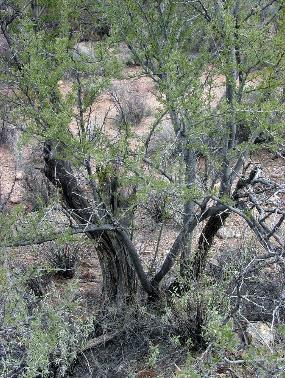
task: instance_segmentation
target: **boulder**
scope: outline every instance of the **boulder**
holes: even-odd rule
[[[252,345],[257,346],[255,347],[266,346],[269,348],[273,347],[274,341],[274,333],[271,329],[271,327],[269,323],[261,322],[262,321],[258,321],[256,322],[250,322],[247,327],[247,333],[250,337]]]
[[[217,233],[217,236],[221,239],[239,238],[241,237],[241,235],[239,231],[234,228],[230,227],[221,227]]]

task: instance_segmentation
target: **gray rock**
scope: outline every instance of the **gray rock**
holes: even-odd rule
[[[262,346],[267,346],[269,349],[274,343],[274,331],[271,330],[270,324],[263,322],[260,321],[256,322],[252,322],[248,324],[247,328],[247,332],[251,339],[252,346],[253,345],[257,347]]]
[[[240,232],[233,228],[227,227],[223,227],[217,232],[217,236],[222,239],[238,238],[242,237],[241,236]]]

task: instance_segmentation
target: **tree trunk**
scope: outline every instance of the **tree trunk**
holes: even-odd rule
[[[209,251],[212,246],[214,238],[219,230],[224,224],[226,220],[229,216],[231,212],[225,208],[223,210],[218,212],[211,215],[208,220],[202,231],[198,241],[198,248],[194,256],[191,269],[191,274],[194,279],[198,280],[204,270]],[[258,172],[258,167],[254,167],[250,172],[246,179],[242,174],[237,183],[234,191],[231,197],[238,207],[239,199],[239,192],[253,181],[256,176]],[[236,168],[236,173],[238,173],[240,169]]]
[[[119,305],[123,305],[127,303],[131,302],[135,299],[137,291],[137,279],[135,271],[129,258],[128,252],[124,243],[116,233],[105,232],[97,247],[97,251],[103,276],[103,283],[102,292],[104,300],[114,302]]]
[[[231,213],[225,211],[224,212],[213,215],[209,218],[207,222],[202,231],[198,241],[198,248],[194,256],[194,257],[191,269],[191,274],[194,279],[198,280],[203,272],[206,265],[209,250],[212,246],[214,238],[219,230],[223,225],[226,220]]]
[[[185,174],[185,181],[186,185],[189,190],[195,185],[196,176],[197,174],[196,170],[197,166],[197,156],[196,152],[192,149],[185,147],[184,150]],[[189,271],[189,267],[192,253],[192,243],[193,233],[189,232],[185,241],[185,245],[183,247],[181,252],[180,263],[180,272],[182,277],[186,277]],[[184,216],[183,223],[184,225],[188,222],[193,220],[195,207],[193,200],[186,200],[184,207]],[[191,141],[187,141],[185,144],[187,145]]]
[[[87,236],[97,242],[96,247],[102,271],[103,281],[103,291],[104,299],[114,302],[119,306],[122,306],[135,298],[137,291],[137,276],[129,253],[129,249],[121,233],[113,231],[101,231],[100,233],[96,232],[86,232]],[[53,150],[51,143],[45,143],[44,150],[45,172],[46,177],[55,185],[61,189],[62,197],[64,204],[75,221],[79,224],[88,226],[97,225],[99,226],[102,221],[112,222],[110,215],[102,203],[93,205],[87,199],[84,192],[78,184],[76,177],[73,173],[71,165],[68,161],[57,159],[56,156],[61,148],[60,146]]]

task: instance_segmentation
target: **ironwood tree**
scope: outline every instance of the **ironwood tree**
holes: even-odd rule
[[[268,1],[248,2],[239,0],[215,1],[153,1],[129,0],[94,2],[94,23],[103,23],[108,31],[95,45],[93,57],[79,53],[76,43],[86,38],[77,21],[83,8],[72,0],[31,2],[15,0],[1,3],[1,33],[7,52],[1,61],[1,81],[11,88],[11,94],[4,100],[13,104],[13,112],[25,126],[25,135],[31,139],[37,139],[42,145],[46,177],[59,189],[63,207],[72,220],[71,231],[85,233],[96,245],[103,276],[103,293],[105,298],[121,306],[136,299],[140,288],[153,300],[159,298],[163,278],[168,275],[176,262],[180,262],[180,276],[197,283],[203,273],[214,238],[230,214],[234,213],[245,220],[269,255],[276,258],[284,252],[284,242],[277,233],[284,219],[284,211],[276,206],[268,208],[259,198],[265,193],[279,193],[283,186],[265,177],[250,159],[252,153],[260,146],[278,152],[284,125],[284,5],[282,1]],[[90,121],[91,108],[100,94],[110,86],[112,78],[122,77],[122,68],[113,52],[115,47],[124,42],[145,75],[151,78],[155,84],[157,97],[161,105],[149,132],[134,151],[132,141],[137,138],[135,127],[123,117],[115,137],[103,126]],[[140,204],[150,190],[171,194],[180,209],[181,226],[170,250],[153,275],[147,274],[132,237],[132,227]],[[149,153],[149,144],[161,125],[166,114],[170,116],[174,137],[172,142],[154,154]],[[193,241],[193,233],[203,224],[197,245]],[[70,88],[65,94],[60,87],[65,81]],[[175,216],[175,210],[169,206],[171,216]],[[76,121],[75,130],[71,125]]]

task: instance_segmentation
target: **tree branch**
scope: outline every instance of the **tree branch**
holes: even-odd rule
[[[151,282],[153,287],[157,287],[161,281],[170,270],[173,266],[181,250],[184,245],[186,238],[189,233],[193,231],[198,224],[211,216],[219,213],[222,211],[228,209],[223,205],[214,206],[208,209],[204,212],[193,218],[190,216],[188,222],[185,223],[180,232],[176,238],[160,269],[153,278]]]
[[[39,245],[50,241],[54,241],[60,237],[61,239],[63,235],[63,234],[62,230],[61,232],[53,233],[53,234],[28,240],[20,240],[12,242],[5,243],[5,242],[0,243],[0,247],[16,247],[34,245]],[[96,233],[100,234],[105,231],[115,231],[118,229],[114,226],[110,225],[106,224],[107,225],[95,226],[79,227],[69,230],[68,231],[68,235],[76,235],[89,232]]]

